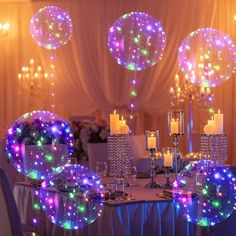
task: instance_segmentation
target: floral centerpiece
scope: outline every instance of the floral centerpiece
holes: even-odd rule
[[[97,122],[92,122],[87,120],[83,120],[81,121],[73,121],[71,125],[72,130],[74,137],[74,152],[72,157],[76,158],[78,163],[88,160],[88,153],[87,144],[90,143],[102,143],[107,142],[107,138],[109,134],[109,128],[105,120],[100,120]]]

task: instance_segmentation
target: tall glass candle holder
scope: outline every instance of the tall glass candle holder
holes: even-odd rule
[[[179,139],[177,138],[181,135],[184,135],[184,112],[181,110],[176,110],[168,112],[168,132],[171,137],[172,135],[173,141],[174,151],[175,171],[175,175],[177,179],[178,169],[178,153],[177,148],[179,143]]]
[[[155,164],[155,160],[156,156],[155,153],[159,148],[159,131],[157,130],[155,131],[147,131],[145,132],[146,140],[146,150],[150,152],[149,155],[149,157],[151,161],[150,168],[150,172],[151,182],[146,185],[145,187],[148,188],[161,188],[161,185],[155,182],[154,177],[155,179],[156,173]]]
[[[164,184],[163,188],[168,189],[172,188],[172,186],[170,182],[170,178],[171,174],[170,171],[173,169],[174,165],[174,148],[167,147],[162,149],[162,153],[164,160],[164,165],[166,181],[165,186]]]

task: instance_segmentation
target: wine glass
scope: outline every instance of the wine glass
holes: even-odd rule
[[[97,174],[101,179],[105,177],[106,177],[107,173],[107,163],[105,162],[96,162],[95,169],[95,170]]]
[[[124,170],[124,179],[127,184],[130,188],[129,195],[129,200],[133,199],[132,198],[131,188],[133,183],[135,182],[137,174],[137,171],[136,166],[132,165],[128,166],[126,166]]]

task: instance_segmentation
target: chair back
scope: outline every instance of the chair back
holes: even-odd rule
[[[22,232],[21,225],[16,205],[12,190],[9,182],[7,177],[5,173],[1,168],[0,170],[0,223],[1,221],[0,234],[2,236],[23,236]]]

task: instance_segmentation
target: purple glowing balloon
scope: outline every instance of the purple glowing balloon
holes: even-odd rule
[[[46,6],[46,7],[39,9],[37,13],[31,18],[30,25],[30,31],[31,35],[38,45],[45,48],[51,50],[56,49],[64,45],[70,40],[72,32],[72,21],[70,15],[64,10],[56,6]]]
[[[117,63],[129,70],[134,70],[138,71],[143,70],[156,64],[158,60],[160,60],[163,54],[166,44],[166,37],[165,33],[161,24],[158,20],[151,16],[145,13],[141,12],[131,12],[120,17],[112,26],[109,30],[108,39],[108,44],[109,50],[112,56]]]
[[[178,58],[179,66],[181,70],[189,81],[199,86],[206,87],[214,87],[220,84],[228,79],[234,71],[236,59],[235,54],[236,56],[235,46],[233,42],[230,37],[223,32],[213,28],[201,28],[189,34],[184,40],[179,48]]]
[[[52,175],[60,173],[65,165],[69,162],[70,156],[73,152],[74,148],[73,149],[74,140],[72,132],[67,122],[65,122],[62,118],[55,114],[47,111],[33,111],[25,114],[16,120],[14,124],[8,130],[6,141],[6,150],[11,163],[16,169],[19,172],[33,179],[42,180]]]
[[[42,207],[46,214],[49,219],[55,224],[59,226],[68,230],[76,230],[84,227],[92,223],[102,214],[104,199],[104,189],[100,179],[95,173],[86,167],[81,165],[74,165],[66,165],[65,169],[60,174],[49,179],[44,182],[40,190],[40,200]]]
[[[183,169],[178,175],[173,188],[173,196],[175,205],[179,210],[181,215],[188,221],[204,227],[213,226],[228,218],[232,213],[236,205],[236,181],[233,174],[229,168],[211,160],[201,160],[199,161],[192,162]]]

